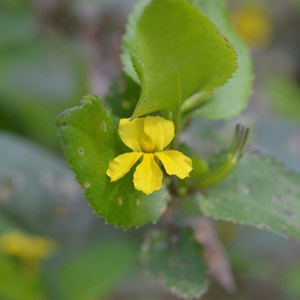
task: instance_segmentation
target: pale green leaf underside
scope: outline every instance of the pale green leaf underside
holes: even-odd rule
[[[189,0],[197,7],[208,17],[210,18],[218,28],[226,37],[232,43],[237,54],[237,61],[238,67],[237,71],[231,79],[223,86],[215,89],[211,99],[208,100],[205,106],[199,110],[195,111],[194,115],[211,119],[226,119],[231,118],[241,113],[247,106],[249,98],[252,92],[253,79],[252,64],[251,58],[248,49],[237,34],[231,22],[230,21],[224,0]]]
[[[156,230],[148,234],[142,248],[141,258],[144,265],[154,278],[160,282],[167,290],[181,298],[186,299],[197,299],[203,295],[206,291],[208,286],[208,267],[203,257],[203,248],[194,239],[192,231],[188,229],[182,229],[175,232],[169,232],[165,230]]]
[[[138,60],[138,54],[136,50],[136,25],[138,20],[143,12],[145,6],[149,4],[151,0],[139,0],[134,7],[133,10],[129,16],[128,21],[126,27],[126,32],[123,37],[122,50],[121,58],[124,72],[132,79],[141,86],[141,82],[133,64],[133,60],[137,62]]]
[[[245,157],[233,173],[224,181],[211,188],[200,197],[199,202],[201,210],[207,215],[211,216],[216,219],[230,221],[236,223],[255,226],[255,227],[272,231],[296,239],[300,239],[300,176],[295,173],[288,172],[275,160],[272,157],[254,152]]]
[[[135,117],[165,109],[177,112],[184,101],[197,92],[209,90],[222,85],[231,77],[236,68],[236,54],[231,45],[210,21],[206,16],[185,0],[153,0],[144,10],[136,26],[136,44],[130,48],[135,49],[134,65],[142,83],[142,93],[134,113]]]
[[[140,226],[150,222],[156,222],[166,207],[167,193],[163,190],[159,191],[148,196],[134,189],[133,185],[132,172],[116,182],[111,183],[106,173],[109,162],[121,153],[125,152],[114,126],[98,98],[93,96],[87,96],[82,105],[69,110],[62,114],[57,121],[65,155],[71,168],[76,174],[76,178],[85,191],[85,196],[97,214],[106,218],[106,223],[112,223],[119,227],[128,228],[132,226]]]

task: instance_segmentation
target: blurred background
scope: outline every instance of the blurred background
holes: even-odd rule
[[[130,0],[0,0],[0,207],[0,300],[76,299],[80,300],[97,299],[177,299],[163,291],[140,270],[138,259],[139,245],[143,230],[133,230],[126,232],[104,224],[103,220],[96,217],[82,196],[82,192],[65,163],[56,132],[55,117],[64,110],[78,104],[82,96],[92,92],[105,101],[112,81],[121,73],[120,52],[127,16],[135,2]],[[217,151],[228,144],[235,124],[240,122],[252,128],[251,144],[273,154],[290,168],[300,172],[300,0],[233,0],[228,2],[231,17],[240,35],[250,48],[254,62],[255,86],[248,110],[237,118],[228,122],[217,122],[198,120],[193,121],[189,128],[191,136],[207,139],[207,133],[213,129],[216,133],[208,143],[208,148]],[[204,299],[208,300],[229,299],[295,300],[300,299],[300,246],[296,243],[270,233],[219,222],[218,228],[232,264],[238,288],[236,293],[231,295],[214,283]]]

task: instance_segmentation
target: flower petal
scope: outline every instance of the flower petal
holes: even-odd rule
[[[149,153],[143,154],[143,158],[142,162],[138,165],[134,174],[134,183],[135,189],[143,192],[148,195],[161,188],[162,186],[162,182],[163,174],[159,167],[155,161],[154,159],[154,155]]]
[[[121,139],[125,145],[126,145],[134,151],[142,151],[140,142],[144,137],[144,133],[143,129],[144,125],[144,118],[138,118],[136,119],[120,119],[119,126],[119,134]]]
[[[122,140],[126,145],[134,151],[140,151],[150,153],[158,151],[162,151],[172,140],[174,136],[174,126],[172,121],[163,118],[159,116],[148,116],[143,118],[131,119],[121,119],[119,125],[119,133]]]
[[[174,126],[172,121],[163,118],[159,116],[146,116],[144,122],[144,131],[146,136],[151,137],[152,141],[152,149],[154,149],[150,152],[154,152],[163,151],[164,148],[168,146],[174,137]]]
[[[168,150],[170,151],[157,152],[154,154],[162,163],[166,171],[169,175],[175,175],[180,178],[182,179],[189,176],[189,174],[192,169],[192,160],[188,157],[181,153],[181,152],[173,150]]]
[[[138,152],[131,152],[129,153],[125,153],[118,156],[111,161],[110,162],[106,173],[111,179],[111,181],[115,181],[119,179],[129,172],[131,168],[143,154],[144,153]]]

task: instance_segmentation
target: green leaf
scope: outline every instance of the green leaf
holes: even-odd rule
[[[3,212],[1,212],[0,217],[0,235],[4,232],[8,230],[16,230],[17,227],[9,220],[8,219],[8,218],[3,215]]]
[[[122,73],[119,77],[115,79],[111,85],[108,93],[105,100],[111,109],[112,113],[116,116],[123,118],[129,118],[132,114],[134,110],[136,104],[140,95],[140,86],[124,73]]]
[[[45,297],[41,280],[38,274],[33,272],[29,267],[22,265],[15,260],[9,257],[5,256],[0,253],[0,299],[15,300],[22,300],[27,299],[36,300],[45,299]]]
[[[133,184],[132,172],[131,172],[118,181],[111,183],[106,173],[109,162],[118,155],[127,151],[122,144],[112,121],[106,112],[98,98],[93,96],[86,96],[82,105],[71,109],[62,114],[58,119],[57,123],[63,144],[64,151],[70,167],[76,174],[77,180],[85,190],[85,196],[97,214],[106,218],[106,223],[113,223],[117,226],[127,228],[134,226],[140,226],[150,222],[157,221],[165,209],[168,196],[164,189],[147,196],[141,192],[135,190]]]
[[[26,9],[10,9],[6,7],[1,5],[0,10],[0,29],[2,33],[0,39],[0,53],[4,50],[10,50],[16,45],[20,47],[23,44],[33,41],[34,35],[37,29],[36,27],[37,25],[34,20],[34,14]]]
[[[0,126],[7,130],[14,131],[27,136],[43,144],[56,150],[60,149],[57,137],[56,129],[53,125],[53,121],[58,113],[67,108],[75,105],[74,99],[78,99],[87,89],[85,70],[86,65],[79,50],[75,42],[54,35],[37,38],[37,30],[30,35],[22,31],[17,35],[21,37],[26,41],[7,42],[8,49],[0,49],[0,76],[2,79],[0,82]],[[17,22],[20,18],[19,14],[14,12],[6,13],[7,17],[14,25],[18,29],[23,28],[23,24]],[[9,33],[9,30],[2,29],[0,24],[0,31]],[[0,7],[0,22],[2,21],[2,12]],[[5,44],[0,37],[0,45]],[[12,28],[8,23],[6,28]]]
[[[99,299],[112,290],[132,267],[134,264],[137,251],[133,245],[122,241],[112,241],[101,244],[95,245],[78,253],[72,257],[62,266],[59,276],[59,283],[63,299],[70,300],[74,300]]]
[[[282,276],[283,280],[281,282],[282,289],[285,293],[285,294],[289,296],[290,299],[296,299],[300,298],[300,266],[299,262],[295,262],[295,264],[294,265],[290,265],[290,268],[284,272],[284,276]]]
[[[151,0],[139,0],[134,7],[128,19],[126,27],[126,32],[123,38],[122,49],[121,59],[123,64],[123,69],[126,74],[134,81],[138,84],[141,85],[140,79],[135,69],[134,62],[138,62],[138,56],[136,42],[136,30],[137,22],[143,12],[145,7],[149,4]]]
[[[27,140],[11,134],[0,133],[0,147],[1,151],[0,160],[0,209],[3,216],[14,221],[18,225],[42,234],[70,237],[70,233],[87,223],[87,208],[82,202],[80,189],[76,182],[72,173],[64,164],[64,161],[51,153]]]
[[[153,0],[144,10],[136,26],[136,43],[134,47],[137,53],[132,56],[134,65],[142,83],[142,93],[134,113],[134,117],[166,109],[178,113],[183,102],[196,93],[212,89],[225,83],[232,75],[236,68],[236,55],[231,45],[210,21],[207,17],[186,1],[182,0]]]
[[[229,119],[239,114],[246,109],[248,102],[252,92],[253,78],[251,57],[247,48],[238,35],[230,21],[224,0],[188,0],[191,2],[203,12],[219,29],[234,47],[237,54],[237,62],[238,68],[233,77],[225,85],[214,90],[213,95],[200,110],[195,111],[194,115],[211,119]]]
[[[271,157],[267,155],[263,155],[253,151],[253,152],[242,159],[235,171],[222,182],[209,189],[203,193],[199,200],[200,207],[204,214],[211,216],[216,219],[242,224],[254,226],[260,229],[266,229],[296,239],[300,239],[300,176],[295,173],[286,171],[281,164]]]
[[[270,96],[270,100],[274,106],[274,107],[278,112],[287,117],[295,120],[300,121],[300,88],[298,84],[288,79],[281,76],[273,76],[267,80],[266,87],[268,92]]]
[[[193,299],[201,297],[206,292],[208,285],[208,267],[203,257],[203,247],[194,240],[193,232],[189,229],[181,229],[178,231],[167,232],[169,231],[162,229],[160,230],[156,230],[147,235],[142,248],[141,258],[147,270],[168,290],[172,293],[184,299]]]
[[[300,0],[295,0],[294,2],[297,6],[298,9],[300,9]]]

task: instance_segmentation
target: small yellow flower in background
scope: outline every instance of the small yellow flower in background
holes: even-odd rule
[[[260,49],[265,47],[271,42],[272,36],[272,26],[271,17],[266,7],[257,3],[253,3],[249,4],[242,4],[233,10],[232,15],[232,19],[237,31],[242,38],[247,44],[249,46],[254,49]]]
[[[189,174],[192,169],[192,160],[178,151],[172,150],[164,150],[170,143],[173,139],[175,134],[173,122],[158,116],[148,116],[143,118],[131,119],[121,119],[119,125],[119,132],[121,139],[134,152],[125,153],[118,156],[109,163],[108,169],[106,174],[111,178],[111,181],[116,181],[124,176],[141,157],[142,159],[141,163],[136,168],[133,180],[135,189],[143,192],[148,195],[161,188],[162,184],[163,173],[155,160],[160,160],[166,171],[169,175],[175,175],[182,179],[189,176]]]
[[[0,236],[0,250],[5,254],[19,257],[25,260],[34,260],[39,261],[48,257],[54,252],[55,247],[55,243],[52,239],[44,237],[38,236],[34,236],[25,234],[20,231],[8,231]]]

